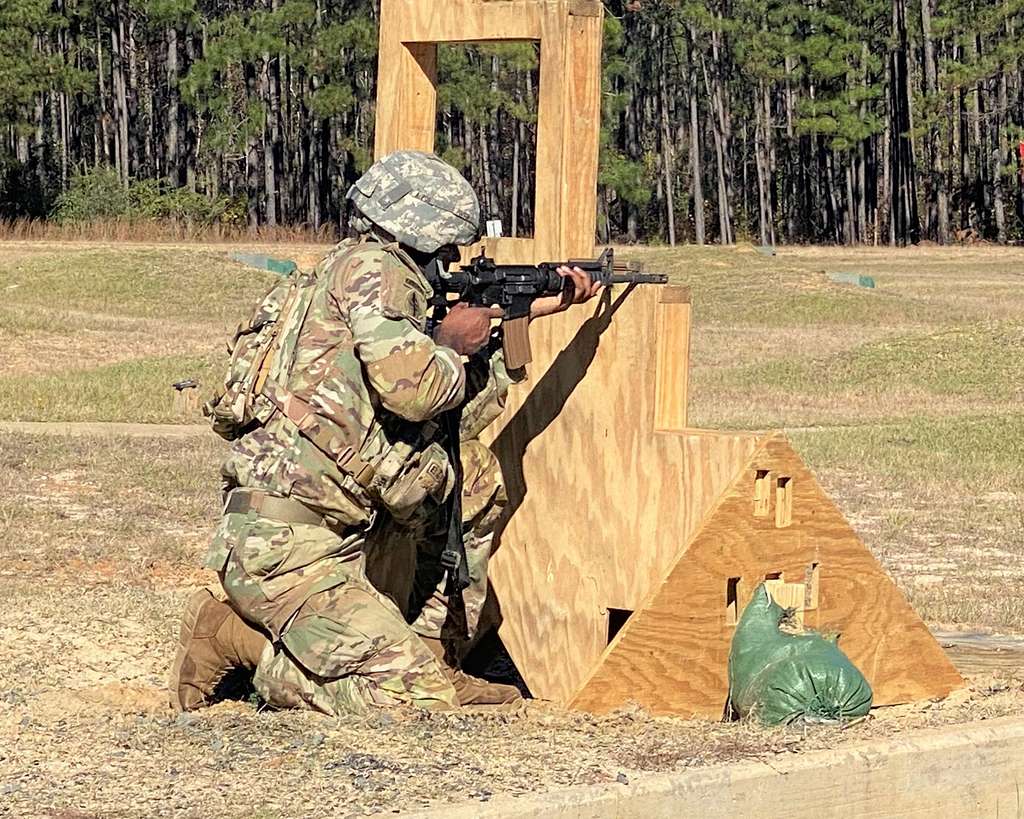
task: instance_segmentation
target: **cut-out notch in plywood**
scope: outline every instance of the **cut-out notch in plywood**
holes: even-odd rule
[[[601,57],[604,5],[596,0],[382,0],[381,8],[375,148],[377,158],[399,149],[434,151],[436,122],[437,45],[441,43],[536,41],[540,46],[535,192],[535,230],[533,239],[488,239],[488,253],[500,262],[521,263],[589,257],[593,254],[596,225],[596,197],[601,106]]]
[[[587,710],[607,711],[632,698],[656,713],[717,716],[727,695],[727,660],[735,618],[721,613],[722,591],[729,578],[743,578],[737,583],[736,610],[741,613],[756,585],[763,580],[779,605],[793,609],[796,624],[840,635],[840,646],[865,675],[874,689],[876,706],[942,697],[963,684],[962,678],[900,592],[826,495],[783,435],[775,433],[762,443],[706,520],[599,661],[571,704]],[[773,517],[756,516],[750,504],[749,482],[757,471],[766,469],[791,477],[791,523],[780,528]]]

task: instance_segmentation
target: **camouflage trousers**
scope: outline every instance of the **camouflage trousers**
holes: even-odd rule
[[[307,708],[333,714],[360,712],[368,707],[408,704],[432,710],[457,707],[455,692],[434,653],[422,642],[421,637],[440,638],[451,656],[461,654],[475,635],[487,593],[487,568],[494,528],[506,499],[498,462],[487,448],[475,441],[463,443],[463,519],[471,584],[457,600],[444,595],[445,575],[439,561],[445,540],[439,536],[443,523],[438,508],[426,507],[413,523],[400,525],[390,519],[369,529],[335,533],[323,527],[272,520],[253,513],[225,515],[214,537],[214,550],[226,555],[220,570],[221,583],[231,605],[242,617],[267,631],[272,638],[257,667],[253,682],[261,696],[273,706]]]

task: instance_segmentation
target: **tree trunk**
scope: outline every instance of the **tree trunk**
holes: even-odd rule
[[[262,150],[263,158],[264,196],[264,219],[266,224],[273,227],[277,225],[277,184],[274,154],[276,123],[270,69],[271,55],[264,52],[261,67],[260,90],[266,116],[264,121]]]
[[[184,173],[184,183],[190,191],[195,191],[199,169],[201,151],[200,140],[200,130],[195,111],[192,106],[187,106],[183,117],[184,133],[179,137],[180,151]],[[198,36],[191,26],[185,26],[185,52],[187,63],[186,69],[196,63],[199,58],[206,54],[206,44],[207,28],[204,23]]]
[[[519,222],[520,170],[521,123],[517,121],[512,127],[513,137],[512,180],[511,205],[510,234],[513,238],[518,236]]]
[[[689,156],[691,183],[691,200],[696,244],[703,245],[706,240],[705,213],[702,175],[703,174],[700,137],[700,124],[697,89],[698,85],[696,57],[696,46],[690,41],[694,36],[693,28],[689,28],[690,38],[683,38],[685,57],[688,67],[688,75],[687,90],[689,118],[688,132],[689,136]]]
[[[712,129],[716,158],[719,229],[719,240],[721,244],[733,244],[733,233],[731,213],[731,195],[729,177],[727,139],[727,120],[721,93],[721,82],[716,72],[712,78],[709,71],[706,58],[702,52],[701,61],[704,82],[712,112]],[[712,33],[713,55],[716,64],[715,71],[718,70],[717,34]]]
[[[113,0],[111,6],[113,23],[111,27],[111,61],[115,135],[115,146],[116,166],[123,185],[127,187],[129,177],[128,110],[126,80],[124,60],[124,21],[118,0]]]
[[[260,183],[261,171],[257,135],[250,129],[246,139],[246,185],[248,224],[250,229],[254,230],[260,225],[260,200],[261,196]],[[244,70],[247,95],[247,100],[250,101],[257,97],[257,87],[255,71],[251,65],[245,65]]]
[[[971,94],[970,124],[973,147],[973,174],[972,187],[979,231],[987,234],[990,223],[989,208],[987,204],[988,190],[985,179],[988,166],[982,130],[982,121],[984,109],[982,101],[982,81],[975,82]],[[981,47],[980,36],[976,36],[973,44],[974,58],[981,59]]]
[[[168,26],[166,34],[167,53],[166,64],[166,75],[168,102],[166,120],[166,165],[168,178],[173,186],[181,185],[179,134],[179,88],[178,33],[176,27]]]
[[[949,198],[946,182],[941,127],[937,123],[930,126],[927,138],[929,184],[932,200],[929,204],[929,232],[939,244],[948,244],[950,238],[949,229]],[[923,44],[922,60],[926,94],[932,101],[932,105],[939,105],[937,61],[932,35],[932,0],[920,0]]]
[[[909,73],[909,44],[906,23],[906,0],[893,0],[893,28],[895,43],[890,55],[892,82],[890,92],[892,111],[894,149],[892,153],[893,161],[893,210],[891,216],[894,225],[891,235],[894,243],[904,244],[908,242],[916,244],[920,238],[916,191],[916,172],[912,139],[911,96]]]
[[[689,126],[692,207],[694,218],[695,242],[699,245],[705,244],[705,218],[700,137],[700,124],[698,114],[698,102],[694,83],[695,75],[691,73],[689,100],[690,121]]]
[[[774,225],[774,217],[771,194],[771,188],[773,176],[772,163],[770,158],[771,124],[770,98],[767,84],[762,81],[758,86],[755,103],[756,114],[755,141],[755,165],[757,173],[758,189],[759,235],[762,246],[771,246],[775,244]]]
[[[674,198],[673,190],[674,182],[674,165],[668,107],[669,99],[666,76],[667,71],[663,63],[659,81],[660,85],[660,111],[662,154],[661,158],[664,177],[664,187],[666,210],[667,233],[670,246],[675,246],[676,242]]]
[[[1006,74],[1002,73],[998,79],[998,90],[997,113],[993,126],[995,133],[993,141],[992,160],[992,186],[993,206],[996,229],[996,239],[1001,244],[1005,244],[1007,239],[1006,220],[1004,197],[1004,158],[1007,153],[1005,130],[1003,126],[1003,119],[1008,105],[1007,82]]]
[[[123,44],[126,54],[128,70],[126,75],[125,100],[125,132],[127,139],[127,164],[129,176],[140,177],[140,162],[142,154],[138,139],[139,105],[138,82],[138,63],[135,42],[135,30],[136,20],[126,8],[122,11],[127,21],[120,21],[124,26],[125,37]]]
[[[322,208],[321,190],[323,185],[323,175],[324,165],[321,152],[323,121],[317,113],[312,112],[309,140],[309,178],[307,188],[307,219],[317,232],[321,227]],[[310,72],[309,81],[310,97],[314,96],[320,86],[320,76],[316,70]],[[316,0],[314,31],[322,28],[323,14],[322,0]],[[314,46],[311,51],[314,64],[320,59],[319,50]]]

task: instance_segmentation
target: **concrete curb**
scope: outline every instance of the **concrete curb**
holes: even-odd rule
[[[508,797],[412,814],[426,819],[605,819],[662,819],[736,817],[803,819],[830,817],[1024,817],[1024,717],[1008,717],[985,722],[916,731],[902,737],[802,755],[780,755],[764,761],[748,761],[638,779],[627,785],[615,784],[579,787],[516,798]]]

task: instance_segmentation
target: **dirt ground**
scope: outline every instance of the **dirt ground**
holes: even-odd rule
[[[647,774],[744,759],[765,760],[940,725],[1024,713],[1024,690],[1014,674],[986,675],[943,702],[877,710],[869,720],[846,728],[822,727],[769,730],[750,725],[656,718],[629,708],[604,718],[569,712],[537,702],[509,714],[439,714],[388,712],[338,719],[307,713],[266,711],[247,701],[226,702],[195,714],[175,715],[165,707],[162,686],[171,656],[176,616],[191,587],[207,578],[187,565],[116,554],[86,561],[71,556],[92,546],[65,540],[65,559],[41,565],[27,557],[6,564],[0,576],[6,604],[0,613],[0,815],[70,819],[115,816],[338,817],[411,811],[454,802],[488,801],[492,796],[534,793],[571,785],[635,781]],[[79,514],[76,475],[59,475],[35,484],[34,503],[60,505],[70,524]]]
[[[211,434],[139,435],[140,428],[77,427],[67,436],[62,422],[169,421],[167,384],[180,375],[215,371],[224,334],[237,318],[236,299],[263,286],[264,278],[240,270],[220,247],[110,247],[9,243],[0,259],[0,343],[11,352],[0,371],[0,560],[0,816],[98,817],[117,816],[359,816],[600,782],[628,783],[649,774],[739,759],[766,759],[933,726],[1024,713],[1024,691],[1013,663],[972,678],[970,688],[942,702],[879,710],[857,725],[768,731],[755,726],[657,718],[629,708],[605,718],[571,713],[537,702],[516,713],[432,715],[383,712],[337,720],[304,713],[273,713],[246,699],[181,717],[165,709],[161,690],[173,651],[178,616],[190,592],[212,579],[198,565],[217,512],[217,466],[222,446]],[[768,260],[750,250],[636,250],[652,270],[665,269],[694,289],[693,418],[707,426],[784,426],[867,544],[930,624],[945,628],[1024,633],[1024,416],[1020,402],[1024,381],[1024,252],[977,249],[900,251],[789,249]],[[857,270],[877,277],[877,293],[828,285],[825,270]],[[271,254],[310,261],[320,249],[294,246]],[[17,422],[45,418],[47,430]]]

